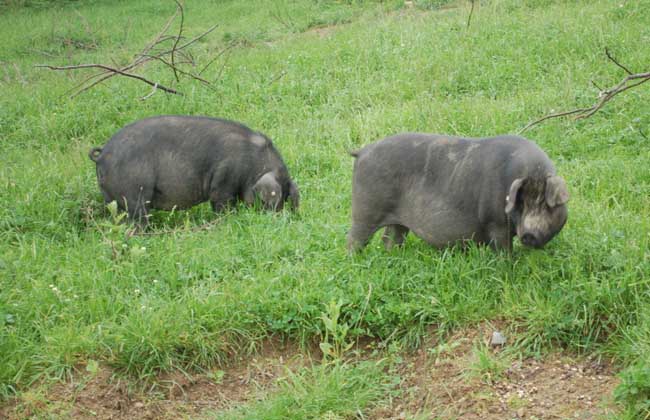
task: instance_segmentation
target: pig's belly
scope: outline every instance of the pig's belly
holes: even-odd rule
[[[471,240],[481,242],[483,238],[481,226],[475,218],[468,215],[455,209],[445,208],[439,208],[424,212],[410,212],[400,224],[406,226],[417,236],[433,246],[441,248],[456,243]]]
[[[179,179],[158,180],[154,188],[152,202],[152,208],[164,210],[170,210],[174,208],[179,209],[186,209],[202,202],[207,201],[208,197],[204,194],[202,186],[198,180],[194,179],[183,180]]]

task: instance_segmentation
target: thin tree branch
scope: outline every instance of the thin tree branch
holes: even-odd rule
[[[607,47],[605,48],[605,52],[609,60],[610,60],[619,67],[625,71],[628,75],[632,75],[634,73],[629,70],[629,69],[618,62],[610,53]]]
[[[474,11],[475,1],[476,0],[470,0],[471,4],[471,7],[467,22],[467,28],[471,27],[470,26],[472,16]]]
[[[178,65],[185,64],[196,65],[191,53],[183,50],[206,36],[217,28],[217,23],[202,33],[188,41],[183,39],[184,25],[184,8],[181,0],[174,0],[177,6],[175,12],[165,23],[158,33],[135,57],[133,61],[129,64],[122,66],[114,62],[110,65],[102,64],[85,64],[65,66],[41,65],[35,66],[55,70],[67,70],[95,68],[102,70],[85,78],[66,93],[74,92],[70,97],[75,97],[117,75],[123,76],[139,80],[153,87],[152,92],[144,97],[144,100],[159,90],[169,93],[183,95],[176,90],[165,86],[130,71],[150,61],[158,61],[171,68],[178,83],[181,75],[190,77],[213,89],[209,81],[189,71],[182,70]],[[177,35],[166,35],[169,29],[178,15],[180,15],[180,22]],[[172,41],[171,49],[160,51],[159,46],[168,41]],[[87,21],[81,16],[88,32],[92,33]],[[203,69],[207,68],[207,64]]]
[[[151,58],[159,61],[171,68],[176,72],[190,77],[208,86],[212,87],[211,83],[207,80],[200,77],[189,72],[187,72],[178,68],[173,64],[158,56],[150,56]]]
[[[184,10],[182,5],[179,0],[175,0],[177,6],[180,11],[180,20],[179,31],[177,36],[174,42],[171,52],[171,66],[173,70],[177,83],[180,81],[178,75],[177,69],[175,65],[175,55],[176,49],[181,38],[183,30],[184,18]]]
[[[578,113],[586,112],[589,108],[583,108],[581,109],[577,109],[569,111],[561,112],[547,115],[526,125],[526,126],[519,130],[517,134],[520,134],[532,127],[546,120],[554,118],[572,115]]]
[[[232,42],[218,53],[213,59],[209,62],[199,71],[198,75],[201,75],[209,66],[226,52],[235,46],[237,44],[234,42]]]
[[[143,101],[145,100],[152,96],[152,95],[156,93],[158,86],[157,82],[153,87],[152,91],[149,94],[139,99]]]
[[[650,72],[638,73],[631,73],[626,67],[621,64],[609,53],[608,49],[605,49],[605,53],[610,60],[619,67],[626,71],[628,75],[613,87],[604,90],[600,89],[598,100],[595,104],[587,108],[583,108],[562,112],[550,114],[531,122],[518,131],[518,135],[532,127],[548,119],[573,115],[575,120],[589,118],[601,109],[609,101],[617,95],[630,89],[638,86],[650,80]],[[593,80],[592,83],[598,87]]]
[[[182,95],[182,93],[170,88],[168,88],[158,83],[149,80],[141,76],[134,74],[125,72],[119,69],[113,68],[105,65],[99,64],[80,64],[82,65],[61,66],[41,65],[37,65],[34,67],[43,68],[47,68],[53,70],[70,70],[74,69],[97,68],[103,69],[123,76],[133,78],[141,81],[148,84],[153,87],[157,85],[158,88],[168,93]]]

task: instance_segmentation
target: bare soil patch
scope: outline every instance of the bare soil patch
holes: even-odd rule
[[[149,386],[137,385],[117,375],[109,367],[101,366],[95,374],[89,374],[83,365],[67,381],[49,386],[45,384],[23,393],[4,408],[0,408],[0,418],[19,419],[48,415],[63,418],[86,419],[173,419],[198,417],[206,410],[223,410],[260,398],[272,388],[278,378],[286,375],[286,369],[296,369],[308,362],[309,358],[294,344],[288,344],[273,340],[268,340],[261,345],[260,350],[254,357],[246,357],[233,362],[231,366],[217,369],[205,374],[187,374],[180,372],[161,375]]]
[[[405,359],[399,370],[402,380],[401,387],[403,392],[387,406],[377,409],[368,418],[383,419],[482,419],[599,419],[616,413],[616,408],[612,400],[612,392],[618,383],[614,367],[607,361],[578,357],[560,353],[547,356],[540,360],[531,358],[520,360],[509,360],[500,374],[490,379],[476,373],[476,347],[482,345],[488,347],[493,328],[489,323],[480,327],[461,331],[446,340],[443,348],[433,341]],[[496,358],[503,349],[495,347],[489,350]]]
[[[613,366],[609,362],[557,353],[539,360],[532,359],[514,360],[503,357],[503,348],[489,348],[489,353],[496,359],[506,359],[502,369],[493,376],[477,371],[476,350],[480,345],[486,346],[495,327],[487,323],[479,327],[458,331],[441,344],[432,338],[417,351],[403,356],[395,371],[402,378],[399,397],[382,404],[367,415],[369,419],[555,419],[598,419],[617,412],[610,395],[618,383]],[[305,353],[296,345],[269,340],[260,345],[260,351],[253,357],[244,357],[223,368],[207,373],[190,375],[179,372],[159,376],[153,384],[146,387],[129,382],[104,365],[90,375],[82,365],[65,383],[43,384],[20,394],[18,398],[0,410],[0,418],[17,419],[48,416],[81,419],[171,419],[200,417],[208,410],[223,410],[263,398],[275,388],[278,379],[286,375],[287,369],[294,370],[311,363],[311,353],[318,360],[321,353],[315,348]],[[375,348],[377,343],[361,340],[360,347]]]

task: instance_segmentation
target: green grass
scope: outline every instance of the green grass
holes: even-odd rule
[[[288,372],[287,376],[279,381],[279,390],[262,401],[245,405],[236,409],[207,416],[216,419],[254,419],[276,420],[293,419],[297,420],[310,419],[327,419],[334,420],[358,417],[358,413],[372,406],[373,402],[383,399],[391,392],[393,378],[385,374],[380,363],[365,361],[353,365],[343,364],[325,364],[303,369],[296,373]]]
[[[191,37],[219,21],[219,28],[194,48],[195,59],[204,64],[233,41],[238,41],[220,75],[220,59],[204,75],[214,83],[214,92],[187,78],[176,84],[167,70],[153,65],[143,70],[148,77],[176,86],[185,96],[157,94],[140,102],[151,88],[137,81],[116,78],[72,100],[64,93],[84,77],[33,68],[36,63],[128,62],[156,32],[175,8],[172,2],[77,2],[49,8],[5,7],[0,14],[0,88],[0,350],[0,391],[5,395],[24,389],[37,378],[56,378],[86,359],[98,360],[141,378],[166,370],[208,368],[241,352],[251,351],[267,335],[276,335],[308,343],[325,336],[322,317],[330,301],[340,302],[340,320],[350,326],[348,338],[367,336],[400,340],[416,346],[431,325],[443,332],[487,319],[505,319],[521,331],[521,351],[537,354],[557,347],[612,356],[627,367],[619,398],[640,406],[632,390],[649,390],[641,367],[650,363],[650,122],[650,89],[645,85],[618,96],[593,118],[579,121],[551,120],[525,133],[547,151],[568,183],[571,194],[569,222],[561,233],[541,252],[516,247],[512,257],[481,249],[436,251],[410,235],[404,249],[384,252],[377,237],[361,255],[348,257],[343,246],[349,225],[351,160],[346,151],[403,130],[480,136],[510,133],[549,111],[591,105],[598,93],[591,81],[610,87],[625,75],[603,55],[606,46],[632,70],[647,71],[650,51],[644,47],[650,39],[650,1],[536,1],[496,0],[481,2],[467,28],[468,3],[459,1],[441,9],[436,2],[419,2],[409,9],[400,1],[373,2],[297,1],[196,1],[186,2],[186,33]],[[206,204],[185,212],[154,214],[154,233],[176,228],[178,233],[130,237],[102,205],[88,148],[103,144],[119,127],[142,117],[164,113],[201,114],[236,119],[273,137],[304,197],[300,215],[262,213],[243,208],[215,217]],[[212,229],[191,229],[218,218]],[[335,24],[325,32],[309,30]]]

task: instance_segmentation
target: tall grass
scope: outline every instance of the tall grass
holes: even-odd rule
[[[278,335],[308,343],[324,335],[320,316],[329,301],[341,301],[341,319],[352,327],[348,335],[403,340],[415,346],[431,325],[442,332],[486,319],[503,318],[518,328],[523,351],[538,353],[557,346],[612,355],[631,370],[621,387],[638,385],[637,369],[650,355],[648,304],[650,297],[650,200],[649,91],[645,86],[623,93],[588,121],[550,121],[526,133],[547,151],[568,183],[571,194],[569,223],[542,252],[517,247],[511,257],[483,249],[436,251],[410,235],[404,249],[385,252],[376,238],[364,253],[351,257],[344,252],[344,237],[349,225],[351,160],[345,151],[400,131],[425,131],[477,137],[512,132],[548,111],[591,105],[598,92],[591,82],[608,87],[624,76],[602,53],[607,45],[630,68],[641,71],[649,64],[650,12],[649,2],[583,2],[494,0],[481,3],[467,29],[468,3],[458,2],[446,7],[407,7],[401,2],[212,2],[199,0],[186,3],[186,28],[197,33],[220,21],[219,29],[195,48],[195,59],[205,63],[229,43],[238,41],[227,62],[217,61],[206,73],[216,92],[187,79],[176,86],[185,96],[166,96],[160,92],[145,101],[137,100],[151,91],[136,81],[117,78],[72,100],[64,93],[84,76],[34,69],[35,63],[127,62],[172,13],[176,5],[152,1],[76,3],[44,9],[6,7],[0,15],[1,59],[0,136],[0,350],[0,388],[4,395],[22,389],[39,377],[59,377],[79,362],[95,358],[141,378],[176,368],[205,368],[252,349],[264,336]],[[262,213],[243,208],[216,217],[205,204],[184,212],[154,214],[153,232],[175,229],[177,233],[129,237],[103,206],[87,150],[106,141],[119,127],[144,116],[173,113],[209,115],[239,120],[271,136],[301,188],[303,199],[300,215]],[[145,68],[147,76],[173,85],[173,77],[162,67]],[[217,219],[212,229],[191,229]]]

